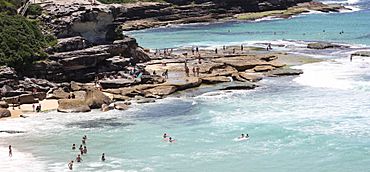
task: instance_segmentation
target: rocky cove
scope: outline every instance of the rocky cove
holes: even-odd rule
[[[47,49],[48,59],[36,62],[28,72],[19,73],[8,67],[2,67],[0,71],[0,82],[2,98],[1,107],[7,108],[12,104],[33,104],[45,99],[58,99],[58,112],[86,112],[92,109],[100,108],[104,111],[114,108],[124,110],[132,103],[148,103],[167,96],[176,92],[209,84],[228,83],[219,89],[225,90],[240,89],[252,89],[258,86],[258,81],[265,77],[292,75],[300,75],[302,71],[288,68],[289,63],[281,59],[289,59],[292,55],[276,52],[271,52],[264,49],[253,47],[230,46],[223,48],[219,47],[218,53],[214,50],[170,49],[155,51],[140,47],[134,38],[122,35],[122,31],[141,29],[176,24],[237,20],[240,15],[276,10],[288,10],[291,6],[295,12],[287,12],[272,13],[273,16],[286,18],[310,10],[317,10],[327,12],[341,10],[342,6],[329,6],[318,3],[295,1],[256,1],[252,4],[246,4],[241,1],[222,3],[218,1],[198,1],[190,4],[186,1],[167,1],[170,3],[145,3],[104,5],[45,3],[41,5],[44,11],[42,15],[34,17],[43,22],[45,31],[54,34],[58,39],[58,43],[54,46]],[[199,75],[192,72],[187,77],[184,71],[185,63],[191,71],[194,67],[199,67]],[[2,109],[1,117],[6,117],[11,115],[9,110]],[[316,48],[338,48],[317,43]],[[133,77],[132,70],[140,71],[140,77]],[[160,74],[167,70],[169,71],[169,79]],[[267,17],[265,13],[259,17]]]

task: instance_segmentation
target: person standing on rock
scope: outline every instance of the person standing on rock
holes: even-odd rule
[[[185,65],[185,72],[187,77],[189,77],[189,69],[187,65]]]
[[[215,54],[218,54],[218,49],[216,47],[215,52]]]
[[[193,74],[194,78],[196,75],[196,69],[195,65],[192,69]]]
[[[245,50],[244,49],[243,45],[241,45],[241,51]]]
[[[197,77],[199,77],[200,71],[200,67],[198,66],[197,65],[196,70]]]

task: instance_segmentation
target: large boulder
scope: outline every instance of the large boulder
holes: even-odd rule
[[[75,37],[74,37],[58,39],[58,43],[54,46],[53,46],[52,50],[55,52],[63,52],[79,50],[87,48],[92,44],[81,36],[77,36]]]
[[[191,88],[199,87],[202,83],[202,80],[200,78],[196,77],[189,77],[191,78],[187,78],[184,82],[177,82],[173,84],[170,85],[176,86],[177,90],[178,91],[185,90]]]
[[[356,52],[351,54],[351,56],[357,56],[370,57],[370,51],[358,51]]]
[[[10,117],[11,115],[11,113],[8,109],[0,108],[0,118],[6,117]]]
[[[71,81],[70,86],[72,90],[73,91],[77,91],[91,89],[95,88],[95,87],[94,83],[81,83],[73,81]]]
[[[0,80],[9,79],[14,79],[18,78],[16,71],[13,68],[5,66],[0,66]]]
[[[130,106],[126,104],[128,103],[118,102],[116,103],[114,103],[114,108],[118,110],[127,110],[129,107]]]
[[[157,100],[154,98],[142,98],[136,101],[138,104],[150,103],[153,103]]]
[[[161,85],[163,86],[158,86],[144,91],[145,96],[146,95],[149,94],[157,96],[164,96],[169,95],[175,92],[176,91],[176,87],[171,85]]]
[[[243,72],[239,72],[239,76],[242,78],[251,82],[256,82],[262,80],[262,77],[255,74],[251,74]]]
[[[49,97],[47,98],[52,99],[65,99],[69,98],[70,94],[70,93],[65,92],[62,88],[58,88],[58,89],[53,91],[52,95]]]
[[[223,88],[220,89],[223,90],[246,90],[253,89],[257,87],[258,86],[254,84],[249,82],[241,82],[243,83],[236,82],[231,83],[233,84],[228,85]]]
[[[281,68],[280,69],[276,69],[271,71],[266,74],[269,76],[282,76],[297,75],[303,74],[303,71],[299,69],[282,68]]]
[[[19,104],[17,103],[23,104],[27,104],[38,103],[38,99],[37,99],[31,94],[22,94],[22,95],[11,97],[7,97],[2,99],[9,104]]]
[[[274,69],[275,69],[275,67],[268,65],[264,65],[260,66],[257,66],[252,69],[256,72],[265,72],[270,71]]]
[[[202,83],[207,84],[213,84],[225,82],[231,82],[231,79],[229,77],[223,76],[215,76],[211,77],[205,77],[201,78],[202,82]]]
[[[104,80],[100,81],[100,85],[105,89],[116,88],[125,87],[133,85],[137,83],[137,80],[131,79],[112,79],[110,80]]]
[[[83,112],[87,112],[91,111],[91,110],[84,100],[76,99],[61,99],[59,100],[58,101],[58,106],[59,104],[57,111],[60,112],[68,113]]]
[[[85,100],[87,105],[92,109],[97,109],[101,108],[103,104],[109,104],[111,103],[111,99],[103,93],[103,92],[96,89],[91,89],[86,91],[86,98]]]
[[[5,101],[0,101],[0,108],[8,108],[9,106],[9,104]]]
[[[335,44],[324,42],[318,42],[314,43],[309,43],[307,46],[307,48],[314,49],[321,49],[336,48],[348,48],[348,46],[341,45]]]

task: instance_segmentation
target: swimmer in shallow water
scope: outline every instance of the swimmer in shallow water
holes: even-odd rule
[[[81,156],[79,154],[76,158],[76,162],[80,163],[82,160]]]
[[[105,155],[106,154],[102,153],[101,160],[104,161],[105,161]]]
[[[69,170],[72,170],[73,168],[73,163],[74,161],[73,160],[69,162],[68,165]]]
[[[84,154],[87,154],[87,147],[85,145],[83,150]]]

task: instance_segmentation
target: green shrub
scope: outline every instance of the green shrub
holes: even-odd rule
[[[35,61],[46,57],[46,54],[43,50],[43,48],[47,47],[50,43],[55,42],[55,38],[51,36],[44,36],[38,26],[37,22],[29,20],[24,17],[17,15],[8,15],[0,13],[0,65],[5,65],[13,67],[18,70],[22,71]]]
[[[28,8],[26,14],[27,15],[33,15],[38,16],[42,14],[42,7],[38,4],[31,4]]]

